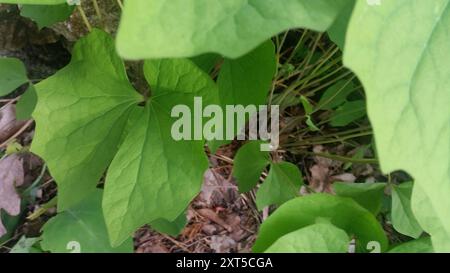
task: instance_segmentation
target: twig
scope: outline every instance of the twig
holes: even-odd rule
[[[165,238],[169,240],[176,245],[185,251],[185,252],[190,253],[190,250],[183,245],[183,244],[179,242],[167,235],[161,233],[161,235]]]
[[[98,16],[101,21],[102,19],[102,17],[100,9],[98,5],[98,4],[97,0],[92,0],[95,11],[97,16]]]
[[[0,144],[0,148],[4,148],[6,146],[14,139],[26,130],[34,121],[32,120],[28,120],[17,132],[5,141],[4,142]]]
[[[84,11],[80,3],[80,5],[77,5],[77,9],[79,12],[81,16],[83,21],[89,32],[93,31],[92,30],[92,27]]]

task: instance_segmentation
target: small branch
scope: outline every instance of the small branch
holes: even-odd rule
[[[80,5],[77,5],[77,9],[79,12],[81,16],[83,21],[89,32],[93,31],[92,30],[92,27],[84,11],[80,3]]]
[[[342,156],[334,155],[326,153],[318,153],[306,152],[302,152],[305,154],[313,156],[317,156],[326,158],[338,161],[351,163],[370,164],[377,164],[380,162],[376,159],[359,159],[346,157]]]
[[[34,121],[32,120],[28,120],[25,124],[25,125],[20,128],[17,132],[5,141],[4,142],[0,144],[0,148],[3,148],[8,145],[11,141],[17,137],[27,129]]]

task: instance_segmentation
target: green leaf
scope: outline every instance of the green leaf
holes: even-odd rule
[[[77,203],[94,190],[117,151],[130,113],[142,99],[128,81],[122,61],[116,56],[112,38],[107,34],[99,30],[93,30],[89,35],[79,41],[74,48],[72,60],[69,65],[52,76],[36,85],[38,100],[33,116],[37,123],[35,136],[32,145],[32,151],[42,157],[46,162],[51,173],[58,185],[58,210],[62,211]]]
[[[160,218],[173,221],[185,210],[189,203],[200,191],[204,173],[208,167],[208,161],[203,147],[204,140],[188,140],[176,141],[171,133],[172,126],[177,119],[171,116],[171,109],[177,105],[185,105],[190,109],[194,109],[194,97],[202,97],[204,106],[217,102],[217,87],[210,77],[192,62],[185,59],[146,61],[144,67],[144,74],[152,89],[152,96],[144,109],[143,113],[128,134],[111,164],[106,179],[105,193],[103,203],[103,207],[110,237],[114,245],[119,244],[137,228]]]
[[[33,85],[31,83],[26,91],[20,98],[16,105],[16,118],[19,120],[23,120],[30,119],[33,111],[34,111],[37,101],[37,96],[36,91]]]
[[[434,251],[430,237],[424,237],[418,239],[407,242],[399,245],[393,248],[388,252],[390,253],[434,253]]]
[[[336,194],[340,196],[352,198],[354,200],[363,207],[375,215],[379,213],[382,207],[383,196],[386,185],[385,183],[354,183],[335,182],[333,185],[333,189]]]
[[[346,231],[349,236],[355,236],[357,250],[365,253],[367,244],[372,241],[378,242],[381,246],[382,251],[386,250],[388,246],[388,241],[381,226],[373,215],[350,198],[341,197],[325,194],[312,194],[305,196],[296,198],[285,203],[279,208],[261,225],[258,237],[253,249],[256,252],[263,252],[279,238],[289,233],[313,224],[320,220],[325,218],[328,222],[341,229]]]
[[[182,214],[173,221],[169,221],[165,219],[158,219],[150,223],[151,228],[161,233],[164,233],[174,237],[178,236],[182,231],[186,225],[187,221],[186,214],[184,211]]]
[[[250,105],[258,107],[266,104],[267,96],[270,90],[272,84],[272,80],[276,72],[277,64],[275,53],[275,49],[272,41],[268,41],[249,53],[238,59],[233,60],[229,59],[224,59],[217,82],[219,89],[220,104],[225,111],[227,105],[242,105],[246,107]],[[229,140],[222,141],[216,140],[208,143],[210,149],[214,152],[222,145],[230,143]],[[235,133],[242,128],[234,127]],[[247,121],[250,117],[246,116]],[[255,114],[253,111],[250,115]]]
[[[302,95],[301,97],[300,95],[300,101],[305,111],[306,116],[307,115],[310,115],[313,111],[313,106],[306,97]]]
[[[264,41],[276,34],[291,28],[306,28],[318,31],[325,31],[334,21],[348,0],[337,0],[333,1],[323,0],[287,0],[283,1],[275,0],[232,0],[222,1],[200,0],[134,0],[125,2],[125,6],[119,30],[117,44],[120,55],[129,59],[180,57],[188,57],[210,52],[215,52],[231,58],[236,58],[241,56],[255,48]]]
[[[71,6],[67,4],[60,4],[58,5],[26,5],[22,6],[21,11],[21,16],[27,17],[31,19],[37,23],[39,29],[53,25],[55,23],[64,21],[68,19],[73,12],[76,6]]]
[[[333,24],[328,30],[328,34],[329,34],[331,40],[343,51],[345,46],[346,35],[348,26],[355,4],[355,0],[351,1],[348,1],[347,5],[343,8],[341,12],[337,17],[336,21]]]
[[[0,97],[7,95],[22,85],[28,82],[27,73],[25,67],[22,62],[18,59],[14,58],[8,58],[0,57]]]
[[[101,253],[118,252],[129,253],[133,252],[133,242],[130,236],[123,244],[115,248],[111,247],[107,232],[105,223],[101,207],[102,194],[102,190],[95,190],[78,204],[52,218],[44,225],[41,245],[44,250],[56,253],[67,253],[73,251],[72,246],[76,247],[79,246],[80,253]]]
[[[333,114],[330,121],[330,125],[334,127],[344,127],[360,119],[366,115],[366,107],[364,101],[360,100],[361,101],[355,101],[347,102],[337,109]]]
[[[424,1],[396,0],[398,1],[384,1],[380,6],[370,6],[364,1],[358,1],[349,26],[344,63],[356,72],[363,84],[367,94],[368,114],[374,129],[376,144],[382,170],[386,173],[401,169],[409,173],[415,181],[412,199],[412,209],[420,225],[431,236],[435,250],[439,252],[450,252],[450,218],[447,214],[450,210],[450,152],[450,132],[449,128],[450,114],[449,104],[450,100],[450,73],[448,47],[450,40],[447,27],[450,22],[450,5],[448,0]]]
[[[22,236],[18,242],[13,246],[9,253],[42,253],[43,251],[37,247],[35,245],[42,239],[38,237],[36,238],[28,238],[24,236]]]
[[[44,5],[55,5],[65,3],[68,1],[66,0],[0,0],[0,3],[11,4],[17,4]]]
[[[353,82],[346,80],[342,80],[333,85],[326,90],[322,96],[317,106],[317,109],[326,110],[331,110],[347,102],[347,98],[355,89]]]
[[[320,130],[315,124],[311,117],[312,116],[307,115],[306,118],[306,123],[310,130],[313,131],[320,131]]]
[[[418,238],[423,232],[423,230],[417,221],[415,217],[411,208],[411,198],[413,187],[413,182],[409,182],[407,183],[403,183],[399,185],[394,185],[392,188],[392,208],[391,215],[392,223],[395,229],[399,232],[403,234],[414,238]]]
[[[261,174],[266,167],[270,162],[269,153],[261,151],[260,147],[263,142],[259,141],[251,141],[240,148],[237,153],[234,159],[234,166],[233,170],[232,175],[236,178],[240,192],[247,192],[251,190],[258,184]]]
[[[296,165],[288,162],[283,162],[279,163],[272,163],[269,173],[264,182],[259,189],[256,196],[256,203],[259,210],[261,210],[265,207],[274,204],[279,206],[292,199],[299,196],[300,188],[303,184],[303,178],[302,174]]]
[[[347,253],[349,245],[350,239],[346,232],[330,224],[314,224],[289,233],[281,237],[264,252],[269,253]]]

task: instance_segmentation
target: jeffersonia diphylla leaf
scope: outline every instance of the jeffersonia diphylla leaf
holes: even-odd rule
[[[52,175],[58,185],[58,209],[62,211],[79,202],[95,189],[97,183],[103,175],[118,149],[129,115],[142,99],[128,81],[124,66],[120,58],[116,55],[112,38],[101,30],[94,30],[91,34],[81,39],[74,47],[72,60],[69,65],[35,86],[38,100],[33,116],[36,121],[36,131],[31,150],[45,160]]]
[[[176,105],[193,106],[194,97],[202,97],[204,105],[218,104],[217,86],[210,77],[191,61],[186,59],[158,60],[146,61],[144,68],[144,73],[152,91],[151,98],[142,106],[143,97],[136,92],[128,81],[122,61],[117,57],[112,39],[109,35],[99,30],[93,30],[89,35],[79,41],[75,46],[71,63],[53,76],[37,84],[38,103],[33,115],[37,123],[36,135],[31,149],[46,160],[50,171],[58,185],[58,211],[65,211],[91,194],[107,168],[103,207],[106,224],[113,246],[118,246],[140,226],[162,220],[173,221],[179,217],[200,189],[204,171],[209,167],[204,150],[204,140],[188,141],[175,141],[171,134],[171,127],[176,119],[171,116],[172,107]]]
[[[200,69],[191,61],[183,59],[145,61],[144,73],[152,89],[152,97],[145,107],[141,116],[126,138],[110,167],[107,176],[103,206],[111,240],[115,244],[119,243],[140,226],[161,218],[172,222],[182,213],[189,203],[200,190],[203,175],[209,165],[204,151],[204,140],[190,140],[176,141],[171,134],[171,128],[175,120],[171,115],[172,106],[183,104],[193,109],[194,96],[203,98],[205,104],[217,103],[217,87],[207,74]]]

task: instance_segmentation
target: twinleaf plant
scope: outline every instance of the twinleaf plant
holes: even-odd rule
[[[28,90],[18,101],[19,117],[25,119],[32,113],[37,128],[30,150],[43,158],[58,186],[57,202],[58,214],[44,225],[42,236],[22,245],[40,244],[43,251],[60,252],[132,252],[131,236],[136,229],[148,224],[157,230],[176,236],[186,223],[186,209],[200,190],[204,173],[208,168],[207,151],[211,153],[230,142],[220,139],[174,140],[171,129],[177,118],[170,112],[176,105],[184,105],[193,110],[195,98],[202,98],[204,106],[215,105],[223,109],[228,105],[280,105],[282,111],[294,107],[300,114],[282,118],[281,138],[296,138],[296,144],[289,143],[274,151],[261,151],[261,141],[251,141],[243,145],[234,157],[233,175],[241,193],[256,192],[256,208],[269,214],[260,227],[253,251],[258,252],[450,252],[450,180],[449,81],[450,75],[448,47],[450,40],[446,26],[450,23],[449,0],[422,1],[402,0],[382,1],[376,5],[371,1],[339,0],[126,0],[116,38],[95,27],[73,46],[71,63],[52,76],[33,85],[29,82],[24,65],[15,58],[0,58],[0,95],[5,96],[28,82]],[[330,181],[329,193],[318,193],[304,178],[309,177],[307,165],[302,160],[294,161],[298,147],[309,146],[303,155],[345,161],[344,169],[352,168],[352,164],[378,163],[387,179],[378,182],[350,183]],[[20,4],[21,14],[34,20],[39,27],[47,27],[70,16],[75,2],[62,0],[0,0],[1,3]],[[368,137],[375,136],[350,158],[311,151],[313,146],[338,143],[346,146],[355,137]],[[137,90],[130,82],[123,60],[142,61],[142,72],[148,85],[148,91]],[[405,244],[392,243],[391,247],[381,221],[393,226],[396,233],[410,238]],[[401,181],[391,179],[390,173],[401,170],[411,176]],[[367,122],[367,114],[374,132],[361,130]],[[334,129],[330,136],[321,131],[327,126]],[[294,46],[282,47],[288,41]],[[365,158],[370,150],[372,158]]]

